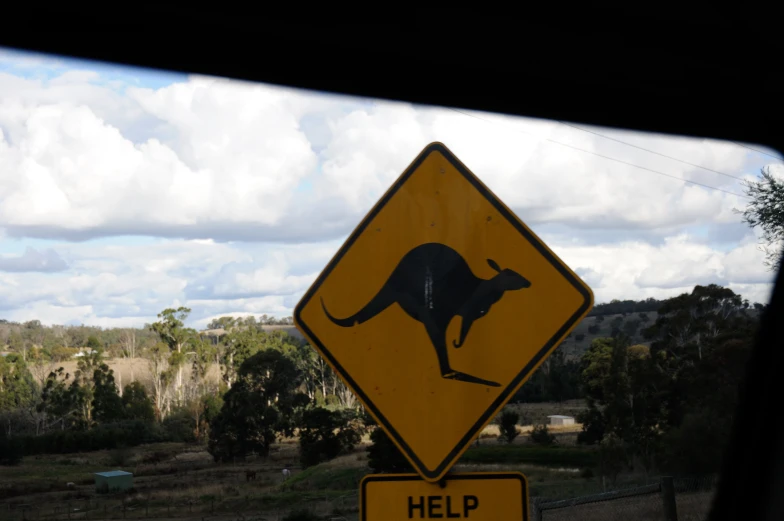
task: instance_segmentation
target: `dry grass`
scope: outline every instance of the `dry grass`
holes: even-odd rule
[[[514,441],[515,444],[525,444],[530,443],[528,436],[536,424],[545,424],[550,432],[556,436],[556,442],[560,445],[575,445],[579,433],[582,429],[582,424],[576,423],[572,425],[550,425],[547,416],[557,414],[575,416],[586,408],[584,401],[580,400],[574,400],[561,403],[514,404],[508,405],[505,409],[510,409],[520,414],[521,420],[535,419],[526,425],[516,425],[518,436]],[[491,440],[500,438],[500,427],[495,423],[491,423],[483,429],[479,436],[479,440]]]
[[[664,515],[662,500],[660,494],[649,494],[637,496],[552,510],[544,510],[541,521],[571,521],[577,519],[581,521],[599,521],[632,519],[640,521],[660,521]],[[708,515],[713,495],[710,491],[676,495],[677,514],[680,521],[703,521]]]
[[[149,370],[148,361],[143,358],[139,358],[127,359],[124,358],[120,359],[107,359],[105,361],[114,372],[116,381],[124,386],[133,381],[138,381],[146,386],[151,386],[151,378]],[[220,370],[217,365],[212,364],[209,369],[206,376],[206,381],[217,384],[220,380]],[[66,372],[73,374],[78,368],[78,360],[70,360],[65,362],[54,364],[57,367],[63,367]],[[190,379],[191,367],[187,365],[183,367],[184,379]]]

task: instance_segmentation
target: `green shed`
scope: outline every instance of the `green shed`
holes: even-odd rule
[[[131,489],[133,486],[133,474],[129,472],[118,470],[95,473],[96,493],[102,493],[124,491]]]

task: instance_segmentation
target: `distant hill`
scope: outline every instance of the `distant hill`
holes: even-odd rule
[[[658,316],[658,312],[648,312],[644,311],[631,313],[603,314],[600,309],[600,314],[595,315],[589,314],[562,343],[558,349],[562,350],[567,357],[580,357],[588,348],[594,339],[600,337],[610,337],[616,328],[629,336],[634,344],[650,345],[652,343],[643,337],[642,330],[654,324]],[[752,316],[758,315],[761,311],[752,307],[745,312]],[[610,306],[614,304],[601,304],[596,307]],[[658,301],[659,306],[663,303]]]
[[[653,298],[649,298],[641,301],[627,300],[622,301],[618,300],[614,300],[608,303],[596,304],[591,311],[588,316],[600,316],[646,312],[657,312],[664,302]]]
[[[650,345],[650,342],[643,338],[641,331],[650,326],[655,322],[658,316],[656,312],[643,312],[638,313],[590,315],[583,320],[564,341],[559,348],[568,357],[579,357],[585,352],[595,338],[612,336],[613,330],[616,328],[630,336],[634,344]]]

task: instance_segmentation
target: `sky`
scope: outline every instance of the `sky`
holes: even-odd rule
[[[558,122],[335,95],[218,78],[170,73],[0,49],[0,318],[14,321],[39,320],[45,324],[86,324],[107,327],[139,326],[152,322],[163,308],[185,305],[193,309],[188,325],[202,329],[214,317],[258,315],[290,316],[296,303],[364,215],[427,144],[442,141],[593,289],[596,304],[616,299],[665,298],[689,291],[697,284],[725,284],[752,302],[768,302],[774,276],[764,265],[757,232],[742,223],[737,211],[746,206],[741,179],[756,179],[764,167],[784,178],[781,155],[759,145],[641,133]]]

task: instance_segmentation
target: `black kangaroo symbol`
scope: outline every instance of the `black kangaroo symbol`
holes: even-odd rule
[[[461,348],[474,321],[486,316],[493,304],[499,301],[505,292],[530,287],[531,282],[511,269],[501,269],[495,261],[487,259],[488,264],[498,273],[488,280],[476,277],[460,254],[448,246],[437,243],[426,243],[411,250],[403,257],[383,286],[361,310],[346,319],[335,318],[328,311],[322,299],[321,303],[327,317],[338,326],[349,327],[366,322],[396,302],[411,318],[423,324],[437,355],[442,378],[497,387],[501,384],[453,370],[449,363],[446,333],[448,325],[455,316],[461,316],[461,329],[458,341],[453,341],[453,347]]]

